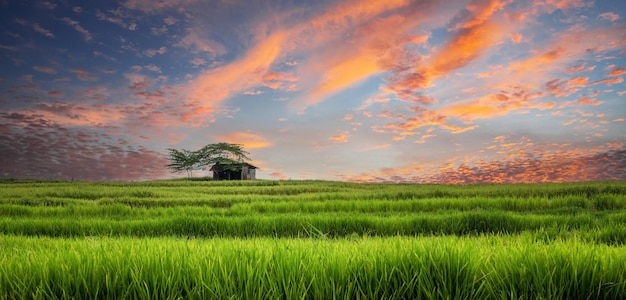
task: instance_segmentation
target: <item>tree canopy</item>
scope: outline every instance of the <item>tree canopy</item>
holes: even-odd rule
[[[168,155],[171,163],[166,166],[174,172],[186,172],[189,179],[194,170],[200,170],[217,165],[224,169],[230,169],[240,165],[250,160],[248,156],[249,152],[243,150],[243,146],[239,144],[233,144],[221,142],[219,143],[209,144],[198,150],[192,151],[184,149],[180,150],[168,148]]]

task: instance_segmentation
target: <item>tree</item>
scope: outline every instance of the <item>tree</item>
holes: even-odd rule
[[[168,155],[171,162],[170,164],[166,165],[168,168],[175,172],[187,172],[187,178],[191,178],[193,170],[197,170],[201,169],[200,162],[200,157],[197,152],[184,149],[180,150],[168,148]]]
[[[198,150],[192,151],[184,149],[180,150],[174,149],[168,149],[169,158],[172,163],[166,166],[174,172],[187,172],[187,177],[191,179],[192,171],[210,168],[216,165],[220,165],[220,170],[234,170],[249,159],[247,151],[243,150],[243,146],[239,144],[222,143],[209,144]]]
[[[223,143],[210,144],[197,151],[200,158],[200,163],[203,167],[212,166],[217,164],[224,165],[234,165],[243,163],[247,160],[251,160],[248,157],[249,153],[243,150],[242,145],[238,144]]]

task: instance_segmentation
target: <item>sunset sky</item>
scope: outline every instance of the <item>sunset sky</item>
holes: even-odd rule
[[[230,0],[22,1],[0,0],[0,178],[29,178],[125,181],[183,177],[166,169],[168,148],[195,150],[207,144],[221,142],[240,143],[249,152],[259,179],[307,179],[449,183],[626,180],[626,1],[604,0],[455,1],[428,0],[350,1]]]

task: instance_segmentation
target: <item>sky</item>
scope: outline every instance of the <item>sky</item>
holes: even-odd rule
[[[406,182],[466,184],[615,180],[626,180],[626,0],[457,0],[322,1],[262,0],[205,0],[38,1],[0,0],[0,178],[31,178],[101,181],[131,181],[185,177],[167,169],[167,148],[195,150],[215,142],[240,143],[249,153],[259,179],[313,179],[365,182]],[[209,171],[194,171],[195,176],[207,176]]]

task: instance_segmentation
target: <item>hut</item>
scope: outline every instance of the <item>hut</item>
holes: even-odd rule
[[[256,180],[256,167],[248,163],[242,162],[238,162],[236,163],[217,163],[212,166],[210,170],[213,171],[213,180]]]

